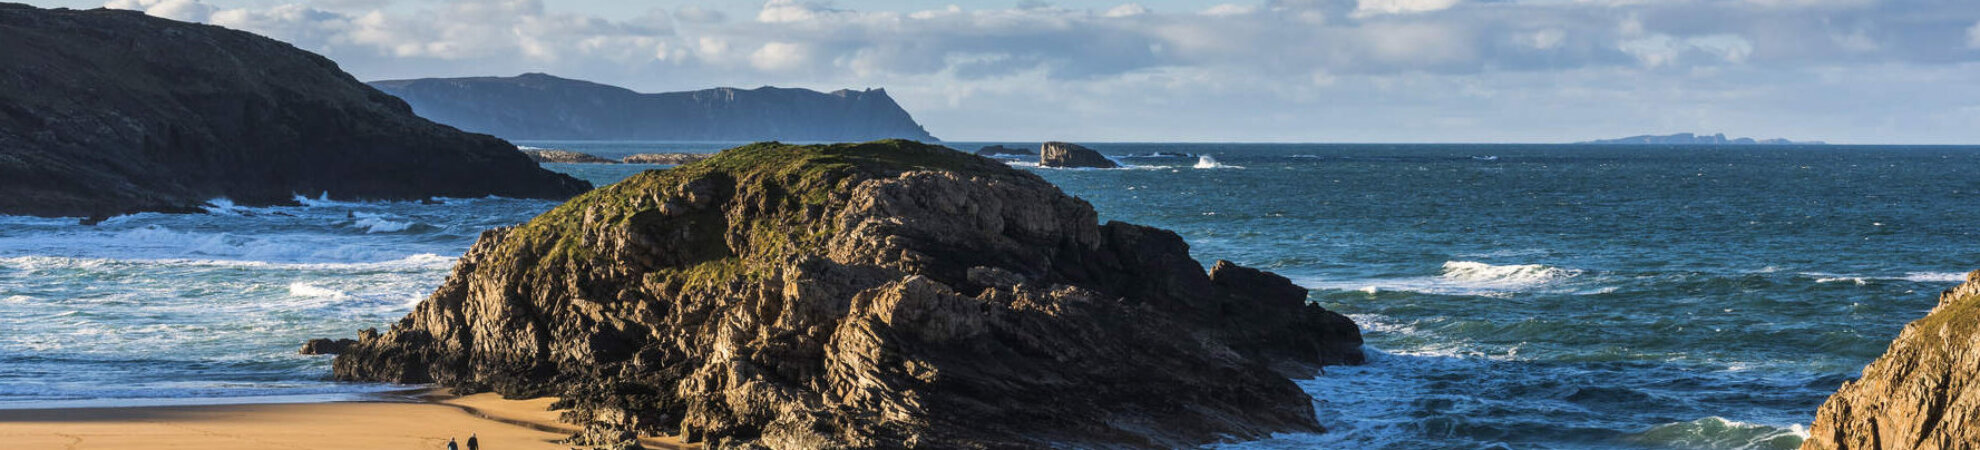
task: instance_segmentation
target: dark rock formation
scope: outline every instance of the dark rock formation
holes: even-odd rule
[[[349,348],[357,342],[351,339],[338,339],[334,340],[330,339],[318,338],[320,339],[312,339],[306,342],[299,351],[299,354],[308,355],[332,355],[344,353]]]
[[[1645,135],[1614,139],[1587,141],[1582,144],[1641,145],[1826,145],[1823,141],[1796,142],[1783,139],[1728,138],[1722,133],[1711,135],[1698,135],[1691,133],[1679,133],[1670,135]]]
[[[531,150],[522,150],[522,152],[538,163],[583,163],[606,164],[617,164],[621,162],[589,154],[574,151],[554,149],[533,149]]]
[[[1883,355],[1866,367],[1860,379],[1846,383],[1822,405],[1802,449],[1951,449],[1980,447],[1980,331],[1980,283],[1980,271],[1968,275],[1968,282],[1940,293],[1938,306],[1925,317],[1906,326]]]
[[[973,154],[987,157],[1010,156],[1030,156],[1038,154],[1026,149],[1006,147],[1001,145],[994,145],[982,147]]]
[[[1095,151],[1075,144],[1060,142],[1046,142],[1041,145],[1040,156],[1040,167],[1087,168],[1117,168],[1118,164]]]
[[[509,78],[490,77],[380,81],[370,84],[406,100],[421,116],[466,130],[518,140],[555,140],[802,141],[854,142],[888,138],[935,140],[883,90],[819,92],[809,90],[766,87],[751,90],[724,88],[687,92],[644,94],[618,87],[533,73]]]
[[[1030,173],[949,149],[904,140],[825,146],[754,145],[731,149],[700,163],[647,172],[577,198],[521,226],[485,232],[438,291],[384,334],[367,334],[334,364],[338,379],[429,383],[512,396],[562,395],[567,420],[597,428],[672,431],[721,447],[757,445],[773,448],[1128,446],[1171,447],[1320,429],[1309,397],[1286,377],[1313,377],[1320,365],[1361,362],[1360,334],[1353,321],[1306,301],[1307,291],[1276,275],[1220,261],[1206,274],[1176,233],[1124,223],[1097,224],[1094,209]]]
[[[19,4],[0,4],[0,214],[59,216],[111,215],[141,211],[193,211],[207,200],[224,197],[245,205],[286,204],[297,194],[345,199],[417,200],[434,196],[564,198],[589,189],[585,182],[541,169],[509,144],[489,136],[469,134],[416,117],[405,103],[356,81],[327,59],[251,33],[169,20],[124,10],[45,10]]]
[[[678,165],[696,162],[709,158],[713,154],[687,153],[653,153],[651,154],[636,154],[625,157],[620,161],[631,164],[645,164]]]

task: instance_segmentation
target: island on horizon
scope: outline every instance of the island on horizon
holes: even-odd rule
[[[1701,135],[1687,132],[1665,135],[1641,135],[1622,138],[1585,141],[1577,144],[1645,145],[1828,145],[1822,141],[1793,141],[1781,138],[1765,139],[1756,139],[1748,137],[1729,138],[1723,133],[1708,135]]]

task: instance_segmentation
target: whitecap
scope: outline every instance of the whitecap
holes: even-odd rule
[[[1902,279],[1906,281],[1926,283],[1964,283],[1967,279],[1967,274],[1958,272],[1909,272]]]
[[[1624,438],[1631,442],[1666,448],[1760,449],[1795,449],[1810,436],[1804,426],[1798,424],[1779,426],[1742,422],[1714,416],[1691,421],[1663,424]]]
[[[1442,277],[1448,280],[1464,283],[1493,287],[1523,287],[1549,283],[1564,279],[1575,277],[1581,274],[1580,270],[1564,269],[1538,264],[1508,265],[1494,265],[1471,261],[1449,261],[1444,263]]]
[[[332,289],[325,288],[302,282],[294,282],[288,285],[288,290],[291,296],[313,298],[346,298],[350,296],[348,293]]]
[[[1218,162],[1215,158],[1210,155],[1200,155],[1197,162],[1193,167],[1197,169],[1243,169],[1244,167],[1240,166],[1228,165]]]
[[[390,220],[378,215],[368,215],[360,214],[358,220],[354,221],[352,225],[357,228],[363,229],[368,233],[372,234],[379,233],[389,233],[405,231],[416,224],[410,221],[398,221]]]

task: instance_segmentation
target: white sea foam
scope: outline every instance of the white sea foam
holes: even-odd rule
[[[307,283],[301,282],[295,282],[288,285],[288,290],[290,295],[299,297],[322,298],[346,298],[351,295],[345,292],[321,287]]]
[[[1966,281],[1967,273],[1951,272],[1909,272],[1902,278],[1907,281],[1926,283],[1961,283]]]
[[[1659,425],[1624,439],[1631,442],[1665,448],[1762,449],[1795,448],[1810,436],[1803,425],[1774,426],[1736,421],[1714,416],[1687,422],[1681,422]]]
[[[1517,288],[1549,283],[1582,275],[1580,270],[1564,269],[1538,264],[1510,265],[1494,265],[1471,261],[1449,261],[1443,264],[1442,278],[1462,283],[1491,287]]]
[[[1243,169],[1242,166],[1227,165],[1219,162],[1210,155],[1200,155],[1197,162],[1193,167],[1197,169]]]

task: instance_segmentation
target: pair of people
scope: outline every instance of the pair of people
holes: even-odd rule
[[[470,438],[466,441],[467,449],[470,450],[479,450],[478,440],[475,434],[471,434]],[[451,437],[447,446],[448,450],[461,450],[453,438]]]

